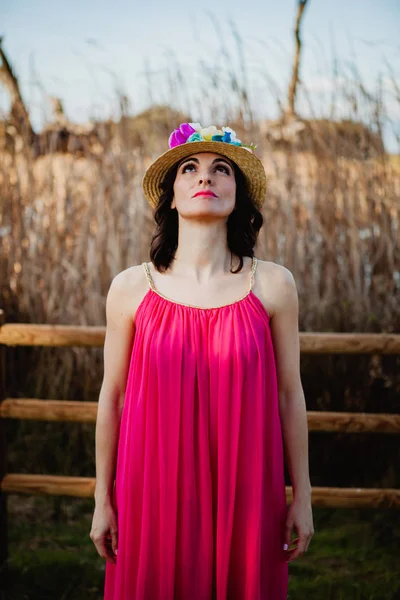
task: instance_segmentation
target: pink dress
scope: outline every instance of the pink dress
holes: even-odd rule
[[[142,263],[150,287],[138,308],[135,319],[135,332],[121,420],[116,473],[115,498],[118,515],[118,553],[115,564],[106,562],[104,600],[283,600],[287,599],[288,567],[283,550],[286,507],[283,446],[278,405],[278,392],[274,352],[269,325],[270,317],[252,289],[258,259],[253,258],[248,291],[240,300],[219,307],[201,308],[168,299],[156,290],[147,263]]]

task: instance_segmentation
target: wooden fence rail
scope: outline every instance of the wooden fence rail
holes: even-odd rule
[[[95,479],[87,477],[77,477],[48,475],[14,474],[10,473],[3,478],[2,491],[9,493],[22,493],[46,495],[63,495],[77,497],[94,498]],[[387,488],[346,488],[312,487],[312,506],[324,507],[369,508],[400,508],[400,490]],[[291,502],[292,494],[292,486],[286,486],[286,499]]]
[[[6,419],[28,419],[44,421],[95,423],[97,414],[97,402],[6,397],[5,351],[7,346],[45,346],[60,347],[83,346],[104,346],[105,327],[68,326],[31,324],[6,324],[4,313],[0,308],[0,532],[0,566],[7,559],[7,522],[6,495],[10,493],[61,495],[80,497],[94,497],[95,478],[6,473],[5,426]],[[301,354],[400,354],[400,334],[310,333],[299,332]],[[308,427],[311,432],[325,432],[398,434],[400,430],[400,414],[307,411]],[[400,508],[400,490],[388,488],[346,488],[312,487],[312,506],[337,507]],[[287,502],[291,501],[292,491],[289,485],[286,489]]]
[[[0,344],[8,346],[49,346],[54,347],[69,346],[104,346],[105,327],[95,326],[77,326],[11,323],[0,327]],[[314,333],[299,332],[301,353],[314,354],[400,354],[400,334],[344,333]]]
[[[58,400],[47,400],[28,398],[6,398],[0,405],[0,418],[48,421],[92,423],[96,422],[98,402]],[[374,413],[366,413],[307,411],[308,425],[309,431],[323,431],[355,433],[359,432],[400,433],[400,415],[396,414]]]

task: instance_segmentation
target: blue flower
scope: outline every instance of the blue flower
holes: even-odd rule
[[[212,141],[216,141],[220,142],[224,141],[224,136],[222,135],[213,135],[212,137]]]
[[[190,142],[201,141],[205,141],[201,134],[197,132],[194,132],[186,141],[186,143]]]
[[[242,145],[240,141],[235,139],[234,141],[232,138],[231,132],[226,131],[225,130],[224,135],[216,135],[212,136],[212,141],[217,141],[227,143],[238,146]]]

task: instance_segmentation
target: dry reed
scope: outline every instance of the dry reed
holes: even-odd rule
[[[139,182],[148,163],[166,148],[168,132],[185,120],[230,124],[242,139],[256,142],[270,181],[264,211],[265,221],[256,251],[257,257],[283,264],[294,273],[300,300],[299,328],[306,331],[400,332],[400,238],[399,234],[400,161],[382,148],[380,134],[382,123],[388,120],[384,99],[366,91],[366,85],[354,74],[351,97],[346,98],[347,88],[335,98],[337,110],[350,116],[341,123],[316,118],[299,120],[301,132],[293,136],[288,123],[284,139],[276,139],[277,122],[257,119],[249,95],[250,71],[246,68],[242,43],[236,31],[236,41],[240,59],[238,68],[229,52],[222,47],[219,62],[202,60],[189,76],[173,57],[164,73],[169,101],[134,117],[123,112],[118,122],[96,123],[95,137],[87,151],[50,152],[35,159],[23,148],[10,152],[3,147],[0,156],[1,238],[1,302],[9,321],[101,325],[105,323],[105,297],[113,275],[127,267],[147,259],[153,223],[151,211],[144,199]],[[11,395],[96,400],[102,378],[102,350],[75,349],[54,351],[45,349],[9,351],[8,388]],[[15,423],[10,424],[10,461],[17,471],[87,474],[93,473],[93,432],[91,426]],[[389,412],[400,392],[398,361],[394,356],[384,364],[377,358],[340,362],[339,358],[327,361],[304,361],[306,383],[319,367],[319,386],[309,385],[309,407],[368,409],[376,381],[381,382],[389,398],[381,410]],[[285,104],[276,84],[264,68],[266,91],[275,100],[278,111]],[[341,371],[341,385],[337,384],[332,366]],[[360,111],[370,116],[360,125]],[[303,84],[303,98],[312,97]],[[30,459],[21,463],[25,451]]]

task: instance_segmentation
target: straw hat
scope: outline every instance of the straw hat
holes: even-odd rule
[[[169,149],[155,160],[146,171],[142,181],[143,190],[147,200],[153,208],[157,206],[162,189],[161,184],[168,170],[179,161],[187,156],[203,152],[210,152],[222,155],[232,160],[240,169],[243,173],[248,186],[248,190],[256,205],[260,209],[265,199],[267,181],[263,164],[253,151],[256,146],[252,144],[244,144],[236,138],[235,132],[228,127],[222,127],[222,131],[214,126],[204,128],[198,123],[184,123],[172,132],[169,138]]]

